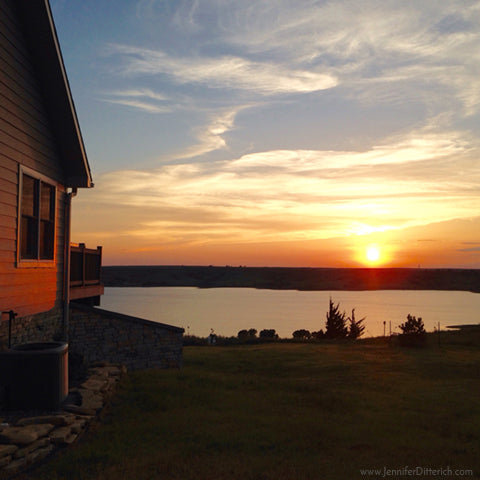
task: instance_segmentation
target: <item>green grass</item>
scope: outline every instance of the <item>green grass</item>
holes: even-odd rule
[[[28,474],[28,479],[107,479],[258,480],[345,479],[382,478],[374,475],[362,477],[360,469],[418,467],[472,469],[480,479],[480,411],[478,397],[480,390],[480,350],[478,346],[458,345],[431,346],[425,349],[400,349],[381,342],[369,341],[353,344],[275,344],[229,347],[189,347],[184,349],[184,369],[177,371],[143,371],[129,374],[123,382],[108,413],[97,427],[91,429],[78,444],[70,447],[43,466]],[[425,478],[451,478],[442,476]]]

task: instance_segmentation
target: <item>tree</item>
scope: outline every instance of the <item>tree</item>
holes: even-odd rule
[[[360,320],[356,320],[355,317],[355,309],[353,309],[352,312],[352,316],[347,319],[350,323],[349,328],[348,337],[354,340],[358,338],[364,333],[365,327],[363,323],[366,317],[361,318]]]
[[[330,297],[329,306],[329,310],[326,316],[326,326],[325,337],[330,339],[345,338],[348,333],[347,320],[345,312],[341,313],[339,309],[339,304],[335,305]]]
[[[253,328],[252,328],[248,330],[244,329],[239,331],[237,335],[238,339],[242,341],[250,341],[256,339],[257,330]]]
[[[407,321],[399,326],[403,334],[409,335],[413,334],[414,335],[418,335],[426,333],[424,328],[424,324],[421,317],[417,318],[409,314],[407,316]]]
[[[318,331],[312,332],[311,337],[317,340],[321,340],[321,339],[325,338],[325,334],[322,328]]]
[[[407,321],[399,326],[403,333],[399,337],[400,345],[412,347],[420,347],[426,345],[426,333],[423,321],[421,317],[417,318],[409,314],[407,316]]]
[[[261,331],[259,335],[261,339],[277,339],[278,337],[278,336],[275,329],[265,329]]]
[[[309,330],[301,329],[293,332],[292,336],[294,337],[292,338],[303,340],[310,339],[312,335]]]
[[[248,338],[248,331],[245,329],[241,330],[240,330],[237,335],[239,339],[244,339]]]

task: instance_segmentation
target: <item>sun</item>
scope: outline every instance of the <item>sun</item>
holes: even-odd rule
[[[362,240],[354,248],[354,256],[355,264],[364,266],[365,267],[381,267],[390,264],[395,253],[391,245],[386,242],[370,239],[359,239]]]
[[[381,256],[381,252],[379,248],[379,247],[372,245],[367,248],[366,253],[366,257],[369,263],[376,263],[380,261]]]

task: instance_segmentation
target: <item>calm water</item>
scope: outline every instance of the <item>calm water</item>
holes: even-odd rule
[[[382,336],[385,322],[387,335],[391,324],[392,332],[400,332],[398,325],[404,322],[408,313],[423,318],[427,332],[433,330],[439,322],[442,330],[448,325],[471,323],[480,323],[480,294],[448,291],[323,291],[265,290],[246,288],[225,288],[199,289],[192,287],[171,287],[125,288],[107,287],[103,296],[101,308],[185,328],[185,333],[205,337],[213,330],[220,336],[236,336],[239,330],[254,328],[258,330],[274,328],[281,338],[290,338],[294,330],[304,328],[310,331],[316,331],[325,327],[325,319],[330,297],[349,315],[354,307],[357,320],[365,316],[365,336]]]

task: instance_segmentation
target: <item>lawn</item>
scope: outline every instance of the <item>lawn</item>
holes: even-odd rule
[[[188,347],[184,349],[184,366],[182,370],[167,371],[155,370],[130,373],[122,383],[112,405],[99,424],[86,433],[82,440],[23,478],[32,479],[79,479],[150,480],[154,479],[243,480],[275,480],[384,478],[385,469],[396,470],[385,477],[410,478],[454,478],[455,470],[473,470],[474,475],[464,472],[466,478],[480,478],[480,350],[477,345],[432,345],[424,349],[403,349],[380,342],[292,344],[281,343],[230,347]],[[362,474],[361,469],[379,469],[377,474]],[[417,476],[411,476],[405,466],[416,470]],[[433,469],[445,469],[433,475]]]

